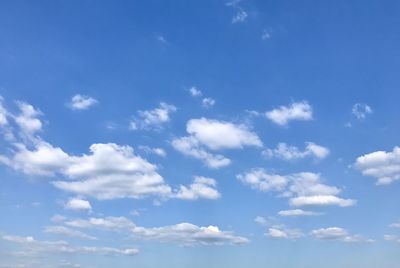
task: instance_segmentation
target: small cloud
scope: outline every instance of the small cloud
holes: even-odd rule
[[[312,108],[306,100],[301,102],[295,102],[288,106],[281,106],[278,108],[272,110],[265,113],[265,116],[273,122],[279,125],[283,126],[287,126],[288,122],[296,120],[309,121],[313,119],[313,113]]]
[[[83,95],[77,94],[73,96],[69,104],[68,105],[69,108],[73,110],[86,110],[99,102],[95,99],[91,97]]]
[[[354,104],[352,109],[352,113],[358,120],[362,120],[366,118],[367,116],[368,115],[373,113],[373,111],[371,107],[369,105],[361,103],[358,103]]]
[[[210,98],[206,97],[208,98],[203,98],[202,102],[202,106],[205,108],[209,108],[215,105],[216,101],[214,99]]]
[[[200,91],[197,87],[193,86],[189,89],[189,91],[191,95],[191,96],[195,97],[199,97],[203,95],[202,94],[201,89]]]
[[[266,40],[271,38],[271,32],[268,30],[264,29],[262,33],[261,38],[262,40]]]
[[[91,210],[92,208],[92,207],[89,201],[78,198],[73,198],[69,200],[64,206],[65,209],[74,210]]]
[[[164,36],[160,35],[156,35],[156,40],[163,44],[168,44],[169,43]]]

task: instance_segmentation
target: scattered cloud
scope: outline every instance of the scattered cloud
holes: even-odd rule
[[[149,154],[153,154],[157,155],[161,157],[166,157],[167,155],[167,154],[164,149],[157,147],[153,148],[148,146],[139,146],[138,148]]]
[[[196,97],[201,97],[202,95],[202,91],[197,88],[198,87],[193,86],[189,89],[189,94],[190,92],[191,96]]]
[[[303,232],[299,229],[289,229],[282,225],[276,225],[271,227],[270,227],[265,235],[272,238],[277,239],[290,239],[295,240],[300,238],[304,236]]]
[[[182,185],[181,184],[180,188],[176,194],[175,193],[175,198],[182,199],[192,200],[196,200],[200,198],[207,199],[217,199],[221,196],[219,192],[215,189],[217,182],[213,179],[199,176],[195,176],[195,179],[193,183],[187,187]]]
[[[207,97],[205,98],[203,98],[202,101],[202,106],[205,108],[209,108],[215,105],[216,101],[214,99]]]
[[[313,113],[312,108],[306,100],[301,102],[295,102],[288,106],[280,106],[279,108],[266,112],[265,116],[273,122],[279,125],[283,126],[287,126],[290,121],[297,120],[308,121],[313,119]]]
[[[73,110],[86,110],[97,104],[98,102],[97,100],[91,97],[83,95],[77,94],[72,97],[70,102],[68,103],[68,107]]]
[[[262,226],[266,225],[268,224],[268,220],[261,216],[257,216],[254,220],[254,222]]]
[[[382,151],[378,151],[361,156],[357,158],[354,165],[356,169],[360,170],[364,176],[369,176],[377,178],[377,185],[384,185],[391,184],[392,182],[400,179],[400,147],[395,146],[391,152]]]
[[[292,210],[283,210],[278,212],[278,215],[284,217],[290,217],[307,216],[317,216],[322,214],[320,213],[311,211],[307,211],[300,209],[294,209]]]
[[[71,237],[84,239],[91,240],[97,240],[97,238],[89,235],[80,231],[76,230],[63,226],[46,226],[44,230],[45,233],[49,233]]]
[[[362,120],[366,118],[368,115],[373,113],[373,111],[371,107],[369,105],[360,103],[355,103],[357,104],[354,104],[352,109],[352,113],[358,120]]]
[[[313,230],[310,234],[317,239],[324,240],[335,240],[349,243],[358,242],[372,242],[374,241],[370,239],[366,239],[359,235],[352,235],[345,229],[337,227],[330,227],[328,228],[324,228]]]
[[[178,109],[174,105],[166,104],[168,103],[161,102],[157,108],[150,110],[138,111],[138,117],[133,118],[130,123],[130,130],[143,130],[156,129],[160,129],[163,124],[170,121],[170,114],[176,111]]]
[[[274,157],[285,160],[293,160],[302,159],[308,157],[312,157],[316,159],[324,159],[329,155],[330,151],[328,148],[316,144],[312,142],[306,142],[306,148],[302,151],[297,147],[288,145],[285,143],[278,143],[277,148],[273,149],[265,149],[262,153],[265,157],[270,158]]]
[[[250,186],[252,188],[264,192],[269,192],[271,191],[278,192],[280,196],[289,198],[289,204],[296,207],[313,205],[314,206],[322,206],[335,205],[343,207],[351,206],[356,204],[356,201],[352,199],[343,199],[336,196],[342,191],[339,188],[321,183],[321,175],[317,173],[306,172],[296,173],[288,175],[279,175],[267,172],[261,168],[257,168],[243,174],[237,175],[237,178],[245,184]]]
[[[169,43],[165,37],[161,35],[156,35],[156,40],[163,44],[167,45]]]
[[[89,201],[83,199],[77,198],[72,198],[68,200],[68,201],[64,206],[65,209],[74,210],[89,210],[89,212],[92,208],[92,207]]]
[[[264,29],[262,33],[261,38],[263,40],[267,40],[271,38],[272,37],[271,35],[271,31],[270,31],[266,29]]]

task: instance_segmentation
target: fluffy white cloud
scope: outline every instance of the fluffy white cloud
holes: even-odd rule
[[[357,201],[350,199],[343,199],[336,196],[342,191],[339,188],[321,183],[321,178],[320,174],[308,172],[296,173],[284,176],[270,173],[261,168],[257,168],[243,174],[237,175],[237,178],[245,184],[250,186],[252,188],[263,192],[274,191],[279,192],[281,196],[290,198],[288,203],[293,206],[302,206],[313,205],[317,206],[334,205],[345,207],[354,205]]]
[[[17,105],[20,111],[19,115],[14,116],[15,123],[19,126],[21,133],[25,138],[30,138],[37,132],[42,130],[42,122],[37,118],[43,114],[40,110],[36,109],[31,105],[27,103],[19,101],[18,100]]]
[[[318,229],[311,231],[311,235],[315,237],[316,239],[327,240],[336,240],[344,242],[372,242],[372,240],[370,239],[366,239],[359,235],[352,235],[348,233],[348,231],[342,228],[336,227],[331,227],[327,228],[324,228]]]
[[[68,202],[63,206],[67,209],[74,210],[91,210],[92,208],[92,207],[89,201],[83,199],[77,198],[72,198],[68,200]]]
[[[94,105],[98,103],[99,102],[95,99],[91,97],[83,95],[77,94],[72,97],[70,103],[67,105],[73,110],[84,110],[88,109]]]
[[[78,238],[90,240],[97,240],[97,238],[89,235],[80,231],[76,230],[63,226],[47,226],[46,228],[45,226],[44,232],[49,233],[61,235],[65,235],[65,236]]]
[[[385,184],[389,184],[396,180],[400,180],[400,147],[395,146],[392,152],[378,151],[361,156],[356,159],[355,166],[363,175],[367,176],[371,176],[377,178],[377,184],[381,185]]]
[[[277,226],[272,226],[272,227],[268,229],[268,232],[264,235],[277,239],[297,239],[303,237],[304,235],[301,230],[297,229],[288,229],[281,225],[275,225]]]
[[[184,154],[203,161],[208,167],[213,168],[220,168],[229,165],[231,162],[231,160],[219,154],[213,154],[208,152],[204,149],[196,138],[188,136],[190,137],[183,137],[174,139],[171,143],[174,149]]]
[[[196,87],[194,86],[190,88],[189,91],[191,95],[191,96],[195,97],[199,97],[203,95],[202,94],[201,90],[200,90]]]
[[[314,216],[321,215],[320,213],[311,211],[307,211],[300,209],[294,209],[292,210],[283,210],[278,212],[278,215],[285,217],[289,217],[306,216]]]
[[[3,98],[0,94],[0,126],[3,126],[8,124],[8,118],[7,120],[8,114],[8,113],[4,106],[3,105]]]
[[[306,142],[306,146],[303,151],[299,150],[296,146],[291,146],[284,143],[278,143],[277,148],[273,149],[267,149],[262,152],[264,156],[269,158],[274,157],[279,158],[285,160],[293,160],[302,159],[308,157],[313,157],[317,159],[322,159],[328,156],[330,152],[328,148],[318,145],[312,142]]]
[[[371,107],[366,104],[359,103],[355,103],[357,104],[354,104],[352,109],[352,113],[357,119],[362,120],[360,119],[365,119],[367,115],[372,113],[373,111]]]
[[[261,216],[257,216],[254,220],[254,222],[258,224],[263,226],[268,224],[267,218],[266,220],[265,218]]]
[[[205,245],[240,244],[248,243],[248,239],[240,236],[235,236],[232,232],[226,231],[221,231],[217,226],[200,227],[190,223],[181,223],[173,225],[160,227],[154,227],[150,228],[138,226],[129,220],[123,217],[107,217],[105,218],[91,218],[87,220],[81,219],[66,222],[66,225],[74,227],[91,229],[95,228],[100,229],[105,229],[111,231],[123,231],[131,235],[134,239],[141,240],[152,240],[160,242],[171,242],[186,246]]]
[[[150,110],[138,111],[138,118],[134,118],[130,123],[130,129],[134,130],[141,129],[149,129],[153,128],[158,129],[165,123],[170,121],[170,114],[176,111],[178,109],[174,106],[163,102],[162,101],[156,109]]]
[[[230,122],[209,119],[203,118],[198,119],[192,119],[187,122],[187,132],[192,136],[196,138],[200,143],[213,150],[228,149],[239,149],[245,146],[250,146],[261,147],[262,143],[258,136],[253,132],[252,132],[244,125],[237,125]]]
[[[200,198],[207,199],[217,199],[220,197],[220,193],[215,189],[217,183],[214,179],[198,176],[196,176],[194,182],[188,187],[181,185],[179,191],[175,194],[175,198],[182,199],[192,200],[196,200]]]
[[[19,236],[3,235],[1,238],[2,240],[15,243],[19,245],[23,249],[25,254],[56,253],[83,254],[89,254],[112,255],[136,255],[139,251],[135,248],[120,249],[108,247],[97,247],[77,246],[73,246],[68,243],[64,241],[44,241],[36,240],[30,236],[25,237]]]
[[[286,126],[289,121],[296,120],[301,120],[305,121],[312,120],[313,116],[312,107],[305,101],[297,102],[293,103],[289,106],[280,106],[279,108],[266,112],[265,115],[266,117],[275,123],[282,126]]]
[[[207,98],[203,98],[202,101],[202,106],[205,108],[209,108],[215,105],[216,101],[213,99],[209,97],[205,97]]]

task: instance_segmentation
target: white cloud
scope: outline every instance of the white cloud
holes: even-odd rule
[[[57,223],[62,222],[67,219],[66,218],[66,217],[62,215],[57,214],[53,216],[52,216],[50,220],[53,222]]]
[[[213,179],[199,176],[195,176],[195,179],[193,183],[188,187],[181,185],[179,191],[175,194],[175,198],[182,199],[192,200],[196,200],[200,198],[207,199],[217,199],[221,196],[219,192],[215,189],[217,182]]]
[[[352,113],[356,118],[360,120],[365,119],[367,115],[372,113],[373,112],[371,107],[366,104],[359,103],[355,103],[357,104],[354,104],[352,109]]]
[[[36,109],[31,105],[25,102],[19,101],[18,100],[17,105],[20,111],[19,115],[14,116],[15,123],[18,125],[24,138],[32,138],[33,135],[37,132],[42,131],[42,122],[37,118],[43,114],[40,110]]]
[[[400,223],[394,223],[389,225],[391,226],[389,227],[394,228],[400,228]]]
[[[355,166],[365,176],[371,176],[377,178],[377,185],[389,184],[396,180],[400,180],[400,147],[395,146],[392,152],[378,151],[361,156],[356,159]]]
[[[318,229],[311,231],[311,235],[315,237],[316,239],[327,240],[336,240],[344,242],[374,242],[370,239],[366,239],[362,237],[359,235],[352,235],[348,233],[348,231],[342,228],[336,227],[331,227],[327,228],[324,228]]]
[[[200,90],[196,87],[194,86],[190,88],[189,91],[191,95],[191,96],[195,97],[199,97],[203,95],[202,94],[201,90]]]
[[[239,7],[236,7],[236,13],[232,19],[232,23],[236,23],[243,22],[247,19],[248,15],[246,11]]]
[[[138,111],[138,118],[134,118],[130,123],[130,130],[145,129],[150,129],[154,128],[157,129],[161,128],[162,124],[166,123],[170,121],[170,114],[176,111],[178,109],[174,106],[163,102],[162,101],[156,109],[150,110]]]
[[[239,149],[245,146],[250,146],[261,147],[262,143],[258,136],[253,132],[252,132],[244,125],[238,125],[228,122],[209,119],[203,118],[198,119],[192,119],[188,121],[187,126],[187,132],[194,137],[201,143],[210,149],[214,150],[225,149]]]
[[[61,235],[65,235],[65,236],[78,238],[90,240],[97,240],[97,238],[89,235],[80,231],[76,230],[63,226],[46,226],[44,230],[45,233],[49,233]]]
[[[8,124],[8,119],[7,121],[8,113],[4,106],[3,105],[3,98],[0,94],[0,126],[3,126]]]
[[[306,216],[314,216],[321,215],[321,213],[311,211],[307,211],[300,209],[294,209],[292,210],[283,210],[278,212],[278,215],[285,217],[289,217]]]
[[[265,192],[274,191],[279,192],[281,197],[289,197],[289,204],[293,206],[302,206],[313,205],[317,206],[336,205],[344,207],[354,205],[357,201],[350,199],[343,199],[336,196],[342,191],[339,188],[321,183],[321,176],[317,173],[306,172],[296,173],[284,176],[266,172],[263,168],[257,168],[243,174],[237,175],[237,178],[245,184],[254,189]]]
[[[254,222],[255,222],[260,225],[263,226],[268,224],[267,218],[266,220],[265,218],[261,216],[257,216],[254,220]]]
[[[297,239],[303,237],[304,235],[301,230],[297,229],[288,229],[281,225],[275,225],[268,229],[268,232],[264,235],[277,239]]]
[[[400,242],[400,237],[395,235],[385,235],[383,236],[384,240],[389,241],[393,241]]]
[[[91,205],[89,201],[78,198],[72,198],[68,200],[68,202],[63,206],[67,209],[74,210],[90,210],[92,209]]]
[[[277,148],[273,149],[267,149],[262,152],[263,155],[269,158],[274,157],[279,158],[285,160],[293,160],[302,159],[308,157],[313,157],[317,159],[322,159],[328,156],[330,152],[328,148],[318,145],[312,142],[306,142],[306,146],[304,151],[300,151],[297,147],[288,145],[285,143],[278,143]]]
[[[139,150],[140,149],[149,154],[154,154],[162,157],[166,157],[167,154],[166,153],[164,149],[156,147],[157,148],[152,148],[148,146],[139,146]]]
[[[98,103],[99,102],[95,99],[91,97],[83,95],[77,94],[72,97],[70,103],[67,105],[73,110],[86,110]]]
[[[207,98],[203,98],[202,101],[202,106],[205,108],[209,108],[215,105],[216,101],[213,99],[209,97],[205,97]]]
[[[19,236],[3,235],[1,238],[2,240],[15,243],[19,245],[23,250],[25,254],[29,253],[33,254],[48,253],[58,253],[81,254],[89,254],[112,255],[135,255],[139,252],[137,248],[132,248],[120,249],[108,247],[97,247],[77,246],[73,246],[68,243],[64,241],[44,241],[36,240],[30,236],[25,237]]]
[[[166,242],[175,243],[186,246],[205,245],[239,244],[245,244],[249,242],[247,238],[236,236],[231,232],[227,231],[221,231],[217,226],[200,227],[190,223],[181,223],[173,225],[160,227],[155,227],[149,228],[138,226],[129,220],[123,217],[108,217],[104,218],[90,218],[89,220],[79,219],[70,222],[66,222],[67,225],[80,228],[85,228],[90,229],[94,228],[101,229],[105,229],[111,231],[124,231],[128,234],[132,235],[132,239],[143,240],[152,240],[160,242]]]
[[[261,38],[262,40],[266,40],[271,38],[271,32],[268,30],[264,29],[262,33]]]
[[[301,102],[297,102],[293,103],[289,106],[280,106],[279,108],[266,112],[265,115],[266,117],[275,123],[282,126],[286,126],[290,121],[295,120],[299,120],[308,121],[313,119],[313,115],[312,108],[305,100]]]

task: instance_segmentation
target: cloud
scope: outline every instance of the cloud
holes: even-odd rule
[[[68,202],[63,206],[67,209],[74,210],[90,210],[92,209],[91,205],[89,201],[78,198],[72,198],[68,200]]]
[[[19,101],[17,101],[17,105],[20,111],[19,115],[14,116],[15,123],[19,126],[21,134],[24,138],[32,139],[34,134],[37,132],[41,131],[42,129],[43,124],[42,123],[38,117],[42,115],[42,113],[40,110],[36,109],[31,105],[25,102]]]
[[[214,99],[207,97],[205,98],[203,98],[202,101],[202,106],[205,108],[209,108],[215,105],[216,101]]]
[[[331,227],[327,228],[324,228],[318,229],[311,231],[311,235],[315,237],[316,239],[325,240],[334,240],[351,243],[354,242],[374,242],[370,239],[366,239],[359,235],[353,235],[349,234],[347,230],[342,228],[336,227]]]
[[[46,226],[44,230],[45,233],[50,233],[54,234],[63,235],[70,237],[85,239],[90,240],[97,240],[97,238],[89,235],[80,231],[76,230],[63,226]]]
[[[77,94],[72,97],[70,102],[68,105],[69,108],[73,110],[86,110],[98,103],[99,102],[95,99],[91,97],[83,95]]]
[[[175,198],[181,199],[192,200],[196,200],[200,198],[207,199],[217,199],[221,196],[219,192],[215,189],[217,182],[213,179],[199,176],[195,176],[195,179],[193,183],[188,187],[181,185],[179,191],[175,194]]]
[[[66,222],[67,225],[78,228],[97,229],[103,229],[111,231],[123,231],[131,235],[133,239],[140,240],[151,240],[161,242],[175,243],[186,246],[207,245],[215,245],[232,244],[237,245],[249,243],[248,239],[240,236],[235,236],[232,232],[226,231],[222,231],[216,226],[200,227],[190,223],[181,223],[173,225],[160,227],[154,227],[150,228],[138,226],[129,220],[123,217],[107,217],[105,218],[91,218],[87,220],[81,219]]]
[[[385,235],[383,236],[384,240],[389,241],[391,241],[400,242],[400,237],[395,235]]]
[[[170,121],[170,114],[176,111],[178,109],[174,105],[166,104],[168,103],[161,102],[157,108],[150,110],[138,111],[138,117],[133,119],[130,123],[130,129],[135,130],[142,129],[140,130],[157,129],[161,129],[162,124],[166,123]]]
[[[255,222],[260,225],[263,226],[268,224],[267,218],[266,220],[265,218],[261,216],[257,216],[254,220],[254,222]]]
[[[194,86],[189,89],[189,94],[190,92],[191,96],[196,97],[201,97],[202,95],[201,89],[200,91],[197,87]]]
[[[266,117],[275,123],[282,126],[286,126],[289,122],[289,121],[298,120],[308,121],[313,119],[313,114],[312,107],[305,101],[300,102],[295,102],[288,106],[280,106],[279,108],[266,112],[265,115]]]
[[[30,236],[25,237],[23,236],[19,236],[3,235],[1,238],[2,240],[15,243],[19,245],[23,250],[25,254],[55,253],[76,254],[88,254],[111,255],[124,255],[128,256],[131,255],[135,255],[139,252],[137,248],[132,248],[120,249],[108,247],[97,247],[77,246],[73,246],[68,243],[64,241],[44,241],[36,240]]]
[[[380,185],[389,184],[396,180],[400,180],[400,147],[395,146],[391,152],[382,151],[378,151],[361,156],[357,158],[355,164],[355,168],[361,171],[364,176],[371,176],[377,178],[377,184]]]
[[[285,217],[289,217],[306,216],[314,216],[321,215],[321,213],[311,211],[307,211],[300,209],[294,209],[292,210],[283,210],[278,212],[278,215]]]
[[[288,229],[281,225],[276,225],[269,228],[268,227],[268,231],[265,235],[272,238],[277,239],[297,239],[303,237],[304,235],[302,231],[298,229]]]
[[[240,181],[254,189],[264,192],[274,191],[280,193],[280,196],[290,198],[288,203],[292,206],[305,206],[312,205],[317,206],[336,205],[344,207],[354,205],[357,201],[350,199],[343,199],[336,196],[342,191],[337,187],[326,185],[321,182],[321,175],[317,173],[306,172],[296,173],[288,175],[279,175],[267,172],[261,168],[255,168],[243,174],[238,174],[237,177]]]
[[[243,22],[247,19],[248,15],[246,11],[239,7],[236,7],[236,13],[232,19],[232,23],[236,23]]]
[[[394,228],[400,228],[400,223],[394,223],[389,225],[391,226],[389,227]]]
[[[373,112],[372,108],[366,104],[359,103],[355,103],[357,104],[354,104],[352,109],[352,113],[356,118],[360,120],[364,119],[370,114]]]
[[[297,147],[288,145],[285,143],[278,143],[277,148],[273,149],[267,149],[262,152],[263,155],[269,158],[275,157],[280,159],[287,160],[293,160],[302,159],[308,157],[313,157],[317,159],[323,159],[328,156],[330,152],[328,148],[318,145],[312,142],[306,142],[306,146],[304,151],[300,151]]]
[[[152,148],[148,146],[139,146],[139,150],[140,149],[149,154],[154,154],[162,157],[166,157],[167,154],[166,153],[164,149],[160,148]]]
[[[253,132],[252,132],[244,125],[238,125],[228,122],[203,118],[198,119],[192,119],[187,122],[187,132],[202,144],[212,150],[229,149],[240,149],[246,146],[262,147],[262,143],[258,136]]]

